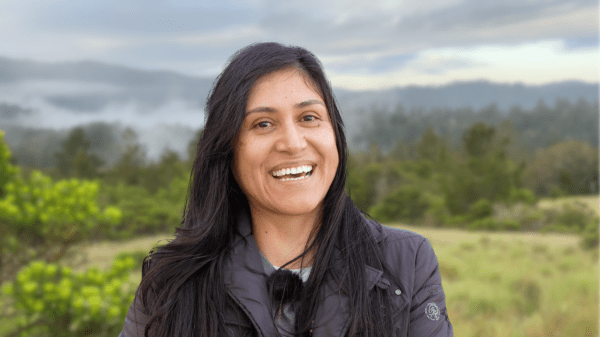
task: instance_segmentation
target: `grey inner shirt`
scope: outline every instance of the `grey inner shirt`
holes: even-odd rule
[[[272,314],[274,318],[274,322],[281,336],[292,336],[289,332],[294,330],[295,316],[295,307],[298,303],[292,302],[285,303],[281,307],[281,316],[279,312],[280,308],[280,303],[274,300],[272,304]],[[306,282],[311,272],[312,266],[300,269],[290,269],[290,271],[299,275],[303,282]],[[264,270],[267,275],[268,276],[279,268],[272,265],[264,255],[260,253],[262,259]]]

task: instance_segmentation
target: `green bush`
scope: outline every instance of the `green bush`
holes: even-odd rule
[[[553,231],[576,233],[583,233],[590,222],[596,222],[593,212],[581,206],[573,205],[566,203],[559,208],[551,210],[547,210],[545,215],[546,221],[549,225],[542,229],[544,232]]]
[[[440,227],[449,222],[450,214],[446,206],[443,196],[430,193],[427,192],[423,194],[428,201],[428,208],[425,214],[425,218],[429,225],[433,225],[436,227]]]
[[[0,129],[0,198],[2,197],[5,185],[10,181],[19,173],[19,169],[11,164],[11,153],[9,148],[3,140],[4,136],[4,132]]]
[[[74,274],[70,268],[46,263],[39,261],[33,262],[19,272],[15,280],[5,285],[2,289],[14,308],[16,320],[13,333],[17,333],[21,336],[49,336],[53,337],[93,335],[98,336],[116,336],[122,328],[124,318],[134,298],[135,286],[129,280],[130,273],[139,266],[132,257],[116,258],[110,269],[106,273],[93,268],[79,274]]]
[[[375,218],[385,222],[400,220],[407,221],[415,221],[423,215],[429,206],[428,200],[417,186],[402,186],[383,198],[383,200],[372,208],[369,213]]]
[[[582,235],[582,240],[580,244],[582,248],[587,249],[597,248],[599,245],[599,231],[598,218],[596,217],[593,221],[589,222],[584,231]]]
[[[120,220],[120,211],[116,208],[109,206],[102,213],[96,203],[98,192],[98,184],[94,182],[75,179],[63,180],[53,183],[50,178],[38,171],[33,171],[27,180],[17,177],[5,185],[5,197],[0,200],[0,219],[10,223],[12,228],[19,231],[33,231],[48,239],[62,238],[67,240],[74,235],[87,236],[98,222],[116,223]]]
[[[529,205],[534,205],[537,200],[536,196],[534,194],[531,190],[524,188],[514,188],[510,190],[509,202],[512,203],[517,203],[522,202]]]
[[[517,296],[513,297],[513,300],[518,312],[523,316],[528,316],[539,310],[541,303],[542,292],[541,287],[537,281],[531,279],[523,278],[513,282],[511,286],[512,290]]]
[[[483,198],[470,205],[469,210],[469,216],[473,219],[480,219],[489,217],[493,215],[493,207],[489,200]]]
[[[33,260],[57,261],[67,253],[70,247],[95,235],[103,228],[119,222],[121,217],[121,210],[112,206],[107,206],[102,210],[97,203],[99,186],[97,182],[72,179],[53,182],[51,178],[34,169],[26,179],[17,168],[4,185],[0,201],[0,281],[11,279],[19,268]],[[10,156],[5,155],[6,146],[0,137],[0,167],[9,167]]]
[[[186,192],[186,184],[179,184],[174,180],[169,190],[160,189],[155,196],[142,187],[125,185],[121,183],[114,186],[103,185],[102,190],[102,194],[103,202],[107,204],[113,204],[123,211],[121,221],[106,229],[103,233],[104,237],[111,239],[127,239],[137,235],[145,235],[171,231],[180,224]]]
[[[490,217],[485,217],[487,218],[483,218],[477,219],[469,223],[468,228],[468,229],[473,230],[487,230],[494,231],[500,229],[500,225],[499,224],[494,218]]]
[[[132,252],[122,252],[117,255],[115,259],[118,260],[122,260],[126,259],[131,258],[134,260],[136,266],[141,266],[143,262],[143,261],[149,253],[149,251],[139,250],[138,251]]]
[[[519,222],[517,220],[509,219],[504,219],[500,221],[499,222],[499,228],[502,230],[514,231],[518,231],[521,230],[521,226]]]
[[[371,208],[375,202],[377,197],[377,188],[376,190],[377,181],[382,177],[382,165],[378,163],[370,163],[364,167],[352,156],[350,156],[348,164],[348,175],[346,185],[346,189],[356,206],[362,210],[367,210]]]
[[[98,186],[96,182],[71,179],[54,182],[47,176],[37,171],[33,171],[27,180],[18,175],[5,185],[4,194],[0,202],[0,260],[2,267],[0,274],[0,280],[9,280],[20,267],[35,259],[41,259],[49,262],[56,261],[63,257],[73,245],[91,238],[104,228],[109,227],[120,221],[122,211],[112,206],[108,206],[101,210],[97,203]]]

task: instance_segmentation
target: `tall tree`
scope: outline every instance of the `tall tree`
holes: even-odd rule
[[[535,159],[530,168],[528,181],[531,187],[539,194],[544,195],[548,195],[556,191],[561,191],[568,194],[586,194],[598,192],[598,148],[594,148],[585,142],[570,140],[555,144],[545,149],[539,150],[536,154]]]
[[[487,124],[488,123],[480,122],[476,123],[464,133],[463,137],[463,141],[467,154],[471,157],[481,157],[489,154],[492,149],[494,139],[495,129]]]
[[[422,136],[419,142],[416,146],[416,150],[420,159],[428,160],[434,163],[438,163],[442,162],[446,160],[448,155],[448,149],[445,142],[435,131],[430,125]]]
[[[123,145],[122,154],[120,159],[115,166],[112,173],[113,179],[110,180],[124,181],[125,183],[135,185],[141,183],[141,169],[146,163],[146,153],[144,148],[139,144],[137,135],[133,129],[127,127],[121,136]]]
[[[55,154],[55,163],[59,174],[63,177],[92,178],[98,175],[98,170],[103,163],[99,157],[89,151],[91,144],[90,140],[86,136],[82,127],[76,127],[70,131],[66,140],[62,144],[62,151]]]
[[[479,200],[484,199],[489,202],[510,201],[511,193],[522,188],[522,174],[524,169],[524,165],[518,165],[510,160],[506,154],[507,139],[496,139],[496,129],[484,123],[476,123],[463,133],[463,144],[467,156],[464,161],[454,162],[451,173],[446,176],[443,188],[446,202],[450,211],[455,214],[459,214],[467,212],[470,205]]]

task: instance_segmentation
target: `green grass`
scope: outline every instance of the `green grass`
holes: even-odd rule
[[[439,261],[449,316],[453,325],[455,336],[500,336],[504,337],[559,336],[598,336],[598,250],[584,251],[579,248],[580,237],[572,234],[513,233],[499,232],[477,232],[452,229],[436,229],[393,225],[416,232],[428,238],[433,246]],[[98,243],[80,248],[87,253],[87,261],[77,267],[80,271],[93,265],[103,269],[108,268],[113,259],[121,252],[149,251],[158,241],[168,239],[169,235],[159,235],[118,243]],[[141,275],[139,271],[132,273],[132,280],[139,282]]]
[[[544,209],[562,207],[566,204],[574,206],[580,206],[596,212],[600,211],[599,210],[600,197],[597,195],[586,195],[584,196],[574,196],[564,197],[553,199],[548,198],[539,200],[537,206]]]
[[[428,229],[404,226],[396,226],[420,233],[430,240],[438,257],[446,298],[448,313],[457,336],[598,336],[598,286],[598,250],[584,251],[579,248],[579,236],[574,235],[527,233],[491,233]]]

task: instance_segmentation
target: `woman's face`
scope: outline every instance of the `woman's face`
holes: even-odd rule
[[[252,210],[283,215],[306,215],[318,212],[322,202],[335,176],[339,161],[334,132],[325,103],[318,91],[314,89],[307,77],[294,67],[271,73],[260,78],[249,93],[246,108],[246,114],[235,149],[232,167],[235,178],[248,200]]]

